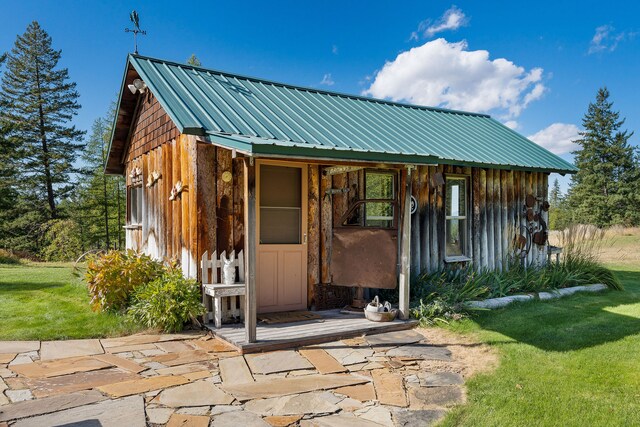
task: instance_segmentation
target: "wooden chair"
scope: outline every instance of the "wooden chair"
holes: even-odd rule
[[[232,285],[225,285],[222,281],[222,275],[223,261],[227,259],[225,250],[221,253],[219,259],[215,250],[209,259],[208,251],[205,251],[201,258],[203,304],[207,310],[204,316],[204,320],[205,324],[209,322],[213,316],[216,328],[220,328],[223,320],[228,320],[232,318],[243,318],[244,310],[244,298],[245,292],[244,273],[244,264],[243,251],[241,250],[236,258],[235,250],[231,252],[229,259],[233,261],[233,265],[238,269],[236,273],[236,282]],[[228,304],[223,304],[222,298],[229,299]],[[208,273],[211,269],[211,275]]]

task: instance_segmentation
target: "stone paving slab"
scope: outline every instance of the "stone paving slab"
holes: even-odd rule
[[[154,343],[147,343],[143,344],[126,344],[121,346],[117,346],[105,348],[106,353],[121,353],[137,351],[155,350],[159,350]]]
[[[334,391],[337,393],[345,395],[353,399],[363,402],[374,400],[376,400],[376,393],[374,387],[372,383],[368,383],[364,384],[337,388]]]
[[[401,331],[397,331],[365,336],[364,338],[371,347],[393,347],[420,342],[426,338],[422,335],[414,330],[403,330]]]
[[[4,354],[0,354],[0,364],[9,364],[17,355],[17,353],[2,353]]]
[[[344,366],[361,363],[365,363],[369,360],[366,358],[373,356],[375,350],[362,346],[360,347],[347,344],[343,342],[333,342],[319,345],[319,347],[323,349],[341,364]]]
[[[161,375],[182,375],[195,372],[207,370],[211,371],[213,368],[209,362],[197,362],[188,364],[156,369],[156,372]]]
[[[182,352],[193,351],[194,349],[193,347],[181,341],[168,341],[164,342],[159,342],[155,345],[161,350],[168,353],[178,353]]]
[[[271,426],[259,416],[253,413],[244,411],[238,411],[236,412],[228,412],[213,417],[210,427],[269,427]]]
[[[218,362],[223,384],[235,385],[254,382],[254,379],[243,356],[234,357],[223,359]]]
[[[99,354],[103,354],[104,350],[98,339],[88,339],[84,340],[47,341],[42,341],[40,352],[40,360],[45,361],[82,356],[87,356]]]
[[[261,398],[275,397],[319,390],[324,390],[359,384],[368,382],[368,380],[353,375],[343,374],[330,374],[326,375],[310,375],[299,377],[281,378],[277,378],[270,381],[240,384],[223,385],[223,389],[241,401],[244,401]]]
[[[76,357],[58,360],[36,362],[12,366],[10,369],[16,373],[29,378],[47,378],[65,375],[79,372],[83,372],[103,369],[111,367],[113,365],[92,357]]]
[[[248,401],[245,405],[245,410],[256,413],[262,416],[273,416],[304,415],[311,414],[315,415],[330,414],[338,412],[341,408],[327,398],[324,392],[313,392],[296,395],[284,396],[275,398],[259,399]]]
[[[426,344],[416,343],[394,348],[386,352],[386,356],[420,359],[451,361],[451,351],[444,347],[434,346]]]
[[[235,400],[232,396],[225,393],[209,381],[199,381],[167,389],[161,392],[152,402],[166,406],[174,407],[197,406],[226,405],[230,404]]]
[[[315,418],[307,420],[301,420],[300,427],[380,427],[381,425],[365,419],[357,417],[352,414],[342,414],[341,414],[324,417]]]
[[[373,378],[377,396],[381,404],[402,407],[408,406],[408,403],[404,388],[403,379],[401,375],[381,370],[373,370],[371,373]]]
[[[387,407],[381,406],[370,406],[361,409],[354,412],[354,414],[360,418],[368,420],[376,423],[386,427],[394,427],[394,424],[392,420],[391,413]]]
[[[118,356],[114,354],[103,354],[94,356],[95,358],[104,362],[122,369],[136,374],[146,370],[146,368],[140,365],[125,358]]]
[[[420,385],[424,387],[434,387],[456,385],[461,385],[464,383],[464,379],[460,374],[451,372],[437,372],[435,373],[420,373],[418,376],[420,380]]]
[[[305,369],[312,369],[314,366],[309,361],[293,350],[274,351],[273,352],[250,354],[244,356],[253,374],[270,374],[274,373]]]
[[[182,414],[173,414],[167,423],[166,427],[208,427],[209,425],[210,417],[206,416],[188,415]]]
[[[211,360],[212,356],[211,354],[203,351],[197,350],[192,350],[179,353],[171,353],[155,356],[149,357],[148,361],[160,363],[167,366],[174,366],[203,361]]]
[[[441,409],[430,409],[428,410],[403,410],[394,412],[393,416],[396,426],[401,427],[429,427],[438,423],[446,415],[446,411]]]
[[[85,391],[82,392],[67,394],[36,400],[29,400],[4,406],[0,411],[0,421],[8,421],[50,413],[98,402],[106,398],[98,391]]]
[[[98,371],[82,372],[49,378],[41,378],[35,379],[21,378],[24,387],[28,387],[36,398],[40,398],[86,390],[109,384],[139,379],[138,375],[116,369],[106,369]]]
[[[184,384],[190,381],[181,376],[154,376],[142,379],[110,384],[98,387],[99,390],[113,397],[120,397],[143,393],[151,391]]]
[[[236,349],[226,342],[222,340],[217,338],[206,340],[201,339],[197,340],[192,340],[188,341],[189,344],[199,349],[204,351],[217,353],[222,352],[236,352]]]
[[[300,349],[299,353],[312,363],[319,373],[324,374],[347,372],[346,368],[324,350],[319,348],[310,348],[308,349]]]
[[[99,427],[146,427],[144,400],[141,396],[133,396],[118,400],[109,400],[90,405],[83,406],[65,410],[50,414],[23,419],[15,423],[12,427],[74,426]]]
[[[416,407],[418,409],[428,409],[433,406],[449,407],[465,402],[465,396],[461,387],[457,386],[443,386],[441,387],[421,387],[410,390],[410,395],[412,403],[412,407]]]
[[[17,354],[40,350],[40,341],[0,341],[0,353],[4,354],[9,353],[13,353]]]
[[[291,415],[287,416],[267,416],[262,419],[272,427],[286,427],[294,424],[298,422],[302,417],[301,415]]]

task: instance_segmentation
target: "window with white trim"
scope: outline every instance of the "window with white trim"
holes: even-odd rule
[[[140,185],[133,186],[128,186],[128,225],[132,226],[141,225],[142,223],[142,205],[143,193],[142,195],[143,187]]]
[[[446,178],[445,215],[445,259],[467,258],[467,239],[468,229],[467,225],[468,207],[468,181],[467,177],[461,176],[451,176]]]

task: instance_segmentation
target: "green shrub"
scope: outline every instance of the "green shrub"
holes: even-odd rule
[[[200,287],[194,279],[185,279],[178,268],[170,268],[164,274],[148,284],[136,288],[133,295],[132,304],[128,310],[128,314],[132,320],[154,329],[161,329],[167,332],[176,332],[182,330],[185,324],[190,321],[198,324],[197,317],[205,313],[205,309],[201,302]]]
[[[163,271],[163,265],[146,255],[138,253],[132,250],[122,251],[111,250],[107,253],[92,257],[88,260],[86,278],[91,299],[91,306],[94,311],[114,311],[121,310],[127,307],[132,293],[136,287],[147,284],[161,275]]]
[[[18,264],[20,263],[20,259],[18,256],[11,252],[4,249],[0,249],[0,264]]]

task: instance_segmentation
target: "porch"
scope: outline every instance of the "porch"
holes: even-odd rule
[[[273,324],[260,323],[256,324],[256,337],[255,342],[248,342],[244,325],[240,323],[236,324],[224,324],[219,330],[211,324],[205,325],[211,330],[213,334],[234,346],[242,353],[249,353],[278,350],[328,342],[359,336],[376,334],[386,332],[410,329],[417,325],[417,321],[396,319],[392,322],[373,322],[366,319],[363,314],[342,314],[340,309],[313,312],[320,315],[320,319],[297,322]]]

